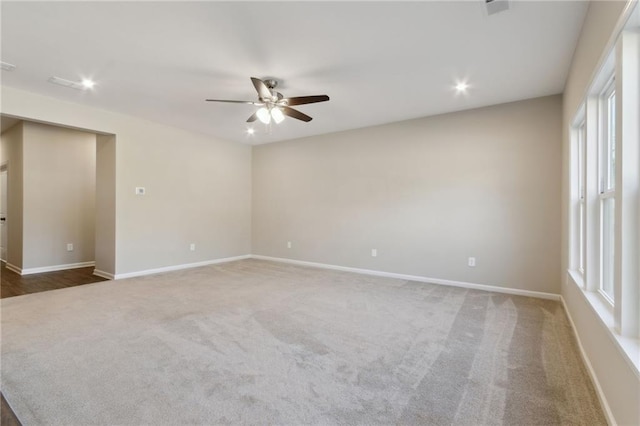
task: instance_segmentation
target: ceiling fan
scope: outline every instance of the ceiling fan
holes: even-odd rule
[[[259,106],[261,107],[247,119],[247,122],[252,122],[258,119],[263,123],[268,124],[272,121],[279,123],[283,120],[285,115],[305,122],[312,121],[311,117],[291,107],[291,106],[307,104],[328,101],[330,98],[326,95],[305,96],[286,98],[280,93],[274,90],[277,85],[277,81],[273,79],[262,80],[251,76],[251,80],[258,94],[258,101],[223,100],[217,99],[206,99],[206,101],[248,104]]]

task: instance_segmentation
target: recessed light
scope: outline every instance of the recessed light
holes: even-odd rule
[[[455,87],[456,91],[460,93],[467,92],[465,91],[469,88],[469,84],[465,82],[458,82]]]
[[[16,66],[13,64],[12,64],[5,62],[1,62],[0,60],[0,66],[2,70],[11,71],[15,70]]]
[[[83,79],[81,83],[85,89],[91,89],[95,86],[95,82],[89,79]]]
[[[255,130],[252,128],[248,128],[247,130],[247,134],[252,135],[254,134]]]
[[[58,77],[53,76],[48,79],[48,82],[59,85],[79,90],[88,90],[94,87],[95,83],[90,80],[84,79],[80,82],[68,80]]]

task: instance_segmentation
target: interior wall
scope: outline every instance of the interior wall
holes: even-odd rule
[[[575,52],[565,89],[563,108],[563,143],[562,250],[562,266],[561,270],[562,294],[592,368],[616,423],[622,425],[640,425],[640,381],[636,371],[626,360],[614,342],[611,332],[594,311],[582,292],[567,275],[569,248],[569,217],[570,137],[570,127],[580,104],[583,100],[592,78],[597,71],[598,62],[605,53],[605,49],[615,36],[614,31],[623,11],[627,6],[627,1],[598,1],[591,2]]]
[[[117,189],[116,211],[117,245],[117,270],[122,273],[194,263],[250,254],[251,249],[250,224],[251,198],[251,146],[218,140],[147,122],[137,130],[145,133],[131,140],[127,134],[117,133],[116,165]],[[135,187],[145,187],[146,196],[135,195]],[[190,251],[190,244],[195,244],[196,251]]]
[[[22,208],[23,204],[23,123],[21,122],[12,127],[2,134],[0,138],[1,150],[2,157],[0,162],[7,165],[7,228],[7,266],[17,270],[21,270],[23,263],[23,212]]]
[[[251,254],[251,147],[217,139],[137,118],[43,96],[2,86],[3,114],[115,135],[115,245],[115,274],[139,273],[149,270]],[[135,195],[135,187],[146,187],[146,196]],[[196,251],[190,251],[190,243],[196,244]]]
[[[60,127],[25,121],[23,125],[23,264],[22,269],[39,268],[90,262],[94,262],[95,208],[95,184],[96,134]],[[74,245],[72,251],[66,250],[69,243]]]
[[[253,250],[255,254],[472,283],[559,294],[560,240],[561,95],[547,97],[374,127],[253,147]],[[467,267],[468,257],[476,257],[476,267]],[[377,249],[377,257],[372,257],[371,249]],[[292,249],[287,249],[287,241],[292,241]]]
[[[115,273],[116,268],[116,205],[114,201],[116,197],[116,190],[115,186],[116,180],[115,170],[116,154],[116,137],[112,135],[97,135],[96,144],[96,206],[95,229],[95,271],[102,276],[109,277]]]

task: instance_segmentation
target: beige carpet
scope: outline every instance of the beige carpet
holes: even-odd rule
[[[253,260],[246,260],[215,266],[2,299],[2,391],[24,425],[44,425],[321,424],[492,424],[605,424],[605,420],[575,345],[569,324],[558,302]]]

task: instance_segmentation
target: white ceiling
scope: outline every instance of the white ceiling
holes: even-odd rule
[[[2,84],[65,100],[132,115],[229,140],[251,143],[263,143],[351,129],[558,93],[562,91],[588,3],[581,1],[512,1],[510,10],[488,17],[483,0],[466,1],[409,2],[1,2],[2,60],[18,66],[13,72],[2,71]],[[250,77],[277,78],[284,97],[327,94],[332,98],[329,102],[296,107],[315,119],[308,124],[289,118],[268,132],[265,125],[254,123],[256,134],[248,136],[246,119],[256,110],[254,105],[204,103],[205,98],[253,100],[257,99]],[[89,77],[98,83],[93,91],[85,92],[48,84],[47,79],[53,75],[74,81]],[[458,79],[467,79],[471,86],[467,95],[457,95],[452,87]]]

